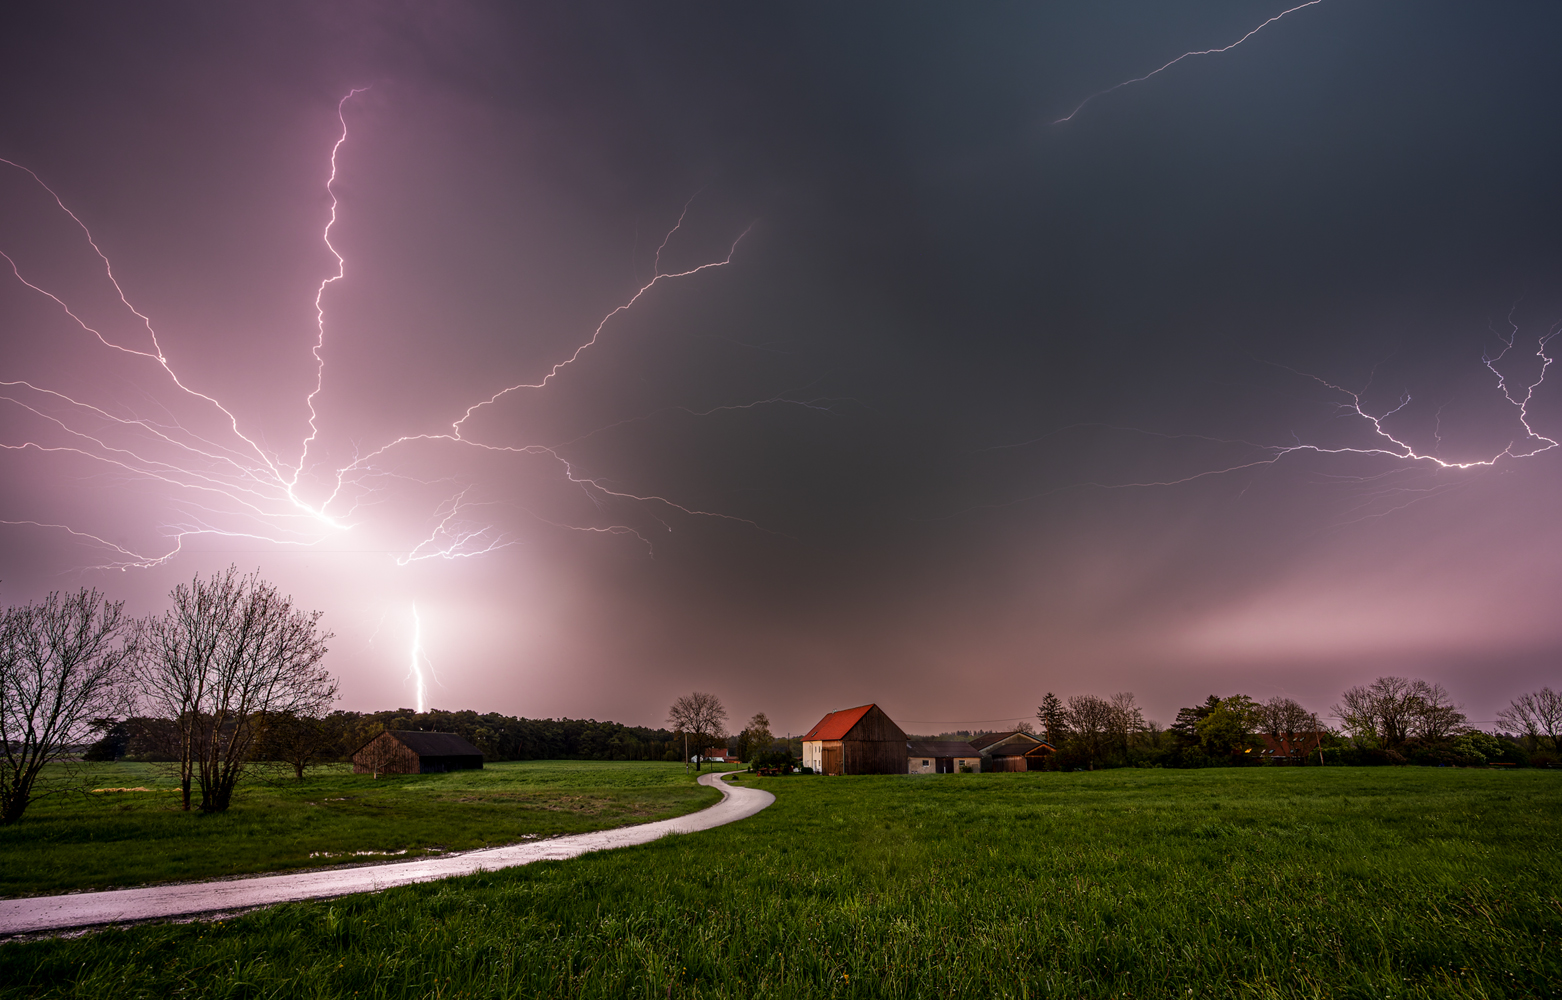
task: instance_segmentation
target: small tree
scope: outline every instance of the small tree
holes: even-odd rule
[[[337,757],[342,736],[339,725],[333,725],[332,717],[321,717],[291,712],[271,712],[257,716],[258,737],[255,757],[287,764],[294,770],[296,779],[302,782],[306,769],[322,761]]]
[[[689,695],[679,697],[669,709],[669,722],[675,731],[685,738],[685,762],[689,761],[688,742],[691,738],[700,750],[711,744],[725,740],[726,710],[715,695],[704,692],[694,692]]]
[[[768,753],[774,740],[767,715],[761,711],[752,716],[748,724],[739,736],[738,749],[739,759],[751,763],[756,755]]]
[[[132,624],[124,617],[122,602],[109,602],[97,591],[84,589],[74,595],[49,594],[41,603],[6,609],[0,616],[0,826],[16,822],[39,793],[39,776],[46,765],[63,757],[75,746],[89,740],[96,724],[121,713],[127,705],[126,683],[135,653]]]
[[[1235,757],[1255,747],[1254,733],[1259,724],[1260,714],[1259,706],[1250,698],[1244,695],[1234,695],[1219,700],[1218,704],[1203,718],[1197,722],[1196,727],[1201,746],[1205,753],[1215,757],[1226,756]]]
[[[1057,696],[1051,692],[1047,692],[1037,710],[1037,718],[1041,726],[1043,738],[1054,747],[1059,747],[1066,736],[1066,711]]]
[[[1562,750],[1562,694],[1543,686],[1539,691],[1524,694],[1515,699],[1509,707],[1499,712],[1497,718],[1502,725],[1513,732],[1528,737],[1534,750],[1548,749],[1554,753]]]
[[[318,630],[319,612],[303,612],[256,573],[241,577],[234,566],[223,573],[177,586],[171,594],[174,607],[162,617],[146,621],[143,632],[146,649],[140,674],[145,695],[178,728],[180,775],[184,809],[191,808],[192,783],[198,782],[201,794],[199,808],[205,812],[225,811],[250,756],[259,717],[271,713],[316,714],[336,698],[337,684],[321,666],[331,635]]]

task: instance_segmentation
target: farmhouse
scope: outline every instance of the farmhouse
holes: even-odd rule
[[[929,773],[956,773],[964,771],[977,772],[981,770],[982,758],[978,751],[968,742],[958,741],[913,741],[908,742],[908,773],[914,774]]]
[[[876,704],[830,712],[802,737],[803,765],[823,774],[905,774],[907,767],[907,735]]]
[[[980,754],[984,761],[983,771],[1016,771],[1039,770],[1045,766],[1045,759],[1056,750],[1052,745],[1034,735],[1020,731],[987,734],[971,739],[971,744]]]
[[[354,773],[395,774],[442,773],[447,771],[483,768],[483,753],[462,737],[449,733],[413,731],[385,731],[376,736],[352,755]]]
[[[1260,751],[1266,756],[1281,762],[1299,763],[1305,760],[1309,755],[1317,752],[1321,744],[1322,732],[1293,732],[1279,735],[1259,734],[1266,746]]]

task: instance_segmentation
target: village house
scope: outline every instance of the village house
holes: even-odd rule
[[[481,751],[459,735],[449,733],[414,731],[385,731],[374,737],[352,755],[354,774],[423,774],[484,768],[484,757]]]
[[[908,744],[908,774],[979,772],[982,768],[982,756],[969,742],[957,741],[927,741],[911,740]]]
[[[823,774],[905,774],[907,769],[907,735],[876,704],[830,712],[802,737],[803,765]]]
[[[1261,752],[1265,757],[1281,763],[1303,763],[1312,755],[1316,755],[1320,747],[1322,734],[1318,732],[1298,732],[1283,734],[1277,737],[1267,734],[1259,734],[1265,745]]]
[[[1035,735],[1020,730],[987,734],[973,738],[970,742],[983,759],[983,770],[997,772],[1039,770],[1045,768],[1046,758],[1056,751],[1053,746]]]

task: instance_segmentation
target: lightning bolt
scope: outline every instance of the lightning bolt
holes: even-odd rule
[[[426,712],[426,686],[423,670],[423,666],[426,658],[422,646],[421,620],[414,602],[412,606],[413,634],[410,655],[410,672],[414,683],[417,713],[421,714]]]
[[[62,531],[108,550],[113,558],[98,568],[127,569],[159,566],[180,554],[188,537],[207,534],[311,547],[354,527],[361,503],[398,476],[379,461],[394,449],[420,442],[553,463],[565,481],[585,491],[599,510],[608,501],[624,501],[698,517],[722,519],[760,527],[748,519],[682,504],[669,497],[612,486],[603,476],[583,474],[560,450],[568,445],[493,443],[472,436],[467,425],[476,414],[517,392],[544,390],[600,341],[614,320],[637,306],[658,286],[729,266],[752,224],[733,240],[723,257],[680,270],[663,270],[662,257],[684,224],[699,193],[689,199],[655,251],[652,277],[600,320],[586,338],[538,379],[506,385],[464,407],[446,429],[405,435],[364,451],[324,475],[323,500],[314,503],[303,496],[301,484],[322,435],[317,401],[326,388],[327,292],[347,276],[347,262],[332,241],[341,206],[336,193],[340,154],[349,137],[347,105],[368,88],[352,88],[336,105],[339,132],[331,146],[325,188],[331,204],[321,238],[336,266],[319,282],[314,296],[313,385],[303,401],[306,429],[292,462],[265,448],[229,406],[183,380],[163,349],[151,318],[132,304],[107,257],[83,219],[31,168],[1,157],[0,164],[23,173],[81,233],[121,305],[135,318],[146,339],[143,345],[109,336],[30,274],[14,255],[0,249],[17,282],[51,302],[99,347],[155,367],[177,397],[198,407],[182,419],[164,404],[158,417],[137,414],[120,405],[101,405],[62,390],[21,379],[0,381],[0,402],[55,436],[0,442],[0,450],[77,456],[97,462],[112,483],[153,483],[175,514],[158,529],[169,542],[161,552],[139,552],[74,527],[22,518],[0,523]],[[475,516],[493,503],[472,499],[469,484],[436,509],[430,532],[395,560],[402,566],[432,558],[471,558],[511,546],[517,541]],[[549,525],[596,533],[633,535],[649,546],[645,535],[628,525],[584,526],[557,522],[526,511]],[[217,431],[198,432],[189,425],[202,409],[218,419]],[[711,416],[727,407],[689,413]]]
[[[1269,25],[1292,13],[1322,2],[1324,0],[1306,0],[1308,1],[1283,11],[1269,18],[1233,42],[1223,47],[1185,52],[1159,67],[1144,75],[1124,81],[1090,95],[1083,100],[1068,114],[1056,120],[1052,124],[1059,124],[1071,120],[1091,101],[1133,84],[1143,82],[1161,73],[1188,58],[1224,53],[1240,45]]]
[[[1297,440],[1287,444],[1267,444],[1195,434],[1169,434],[1103,423],[1072,424],[1036,438],[1011,444],[980,448],[981,453],[1027,448],[1075,429],[1093,427],[1172,440],[1194,440],[1249,450],[1250,456],[1237,461],[1170,479],[1117,482],[1089,481],[1070,484],[1002,502],[975,505],[930,520],[943,520],[974,511],[1007,508],[1077,489],[1143,489],[1175,486],[1272,465],[1300,452],[1331,456],[1347,455],[1384,458],[1397,463],[1393,470],[1373,477],[1347,477],[1356,482],[1373,482],[1399,471],[1418,466],[1436,471],[1461,472],[1495,467],[1499,462],[1529,459],[1562,446],[1561,442],[1534,429],[1530,408],[1554,360],[1548,346],[1562,331],[1561,321],[1533,340],[1540,370],[1518,390],[1498,365],[1518,344],[1519,328],[1510,321],[1510,331],[1496,336],[1503,347],[1495,354],[1484,354],[1481,361],[1496,379],[1497,388],[1525,434],[1484,457],[1458,461],[1440,457],[1442,422],[1440,406],[1434,431],[1437,447],[1430,451],[1420,450],[1389,424],[1412,403],[1412,394],[1403,393],[1394,407],[1382,412],[1371,412],[1363,402],[1364,390],[1352,390],[1317,376],[1280,364],[1271,366],[1322,386],[1339,400],[1333,404],[1339,414],[1357,425],[1368,436],[1365,444],[1331,446]],[[1425,489],[1386,487],[1374,495],[1374,500],[1392,496],[1404,499],[1376,516],[1393,512],[1418,501],[1456,487],[1438,483]]]

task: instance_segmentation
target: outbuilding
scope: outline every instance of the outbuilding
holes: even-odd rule
[[[875,703],[829,713],[802,737],[803,765],[823,774],[905,774],[907,766],[907,735]]]
[[[968,741],[923,741],[913,740],[908,743],[908,763],[907,772],[911,774],[977,772],[981,770],[982,757]]]
[[[384,731],[373,738],[352,755],[354,773],[421,774],[484,768],[484,757],[482,752],[461,736],[450,733],[415,731]]]
[[[1023,731],[1010,731],[983,735],[970,740],[971,744],[980,754],[984,761],[983,770],[998,772],[1040,770],[1046,766],[1046,760],[1054,751],[1054,747],[1039,737]]]

